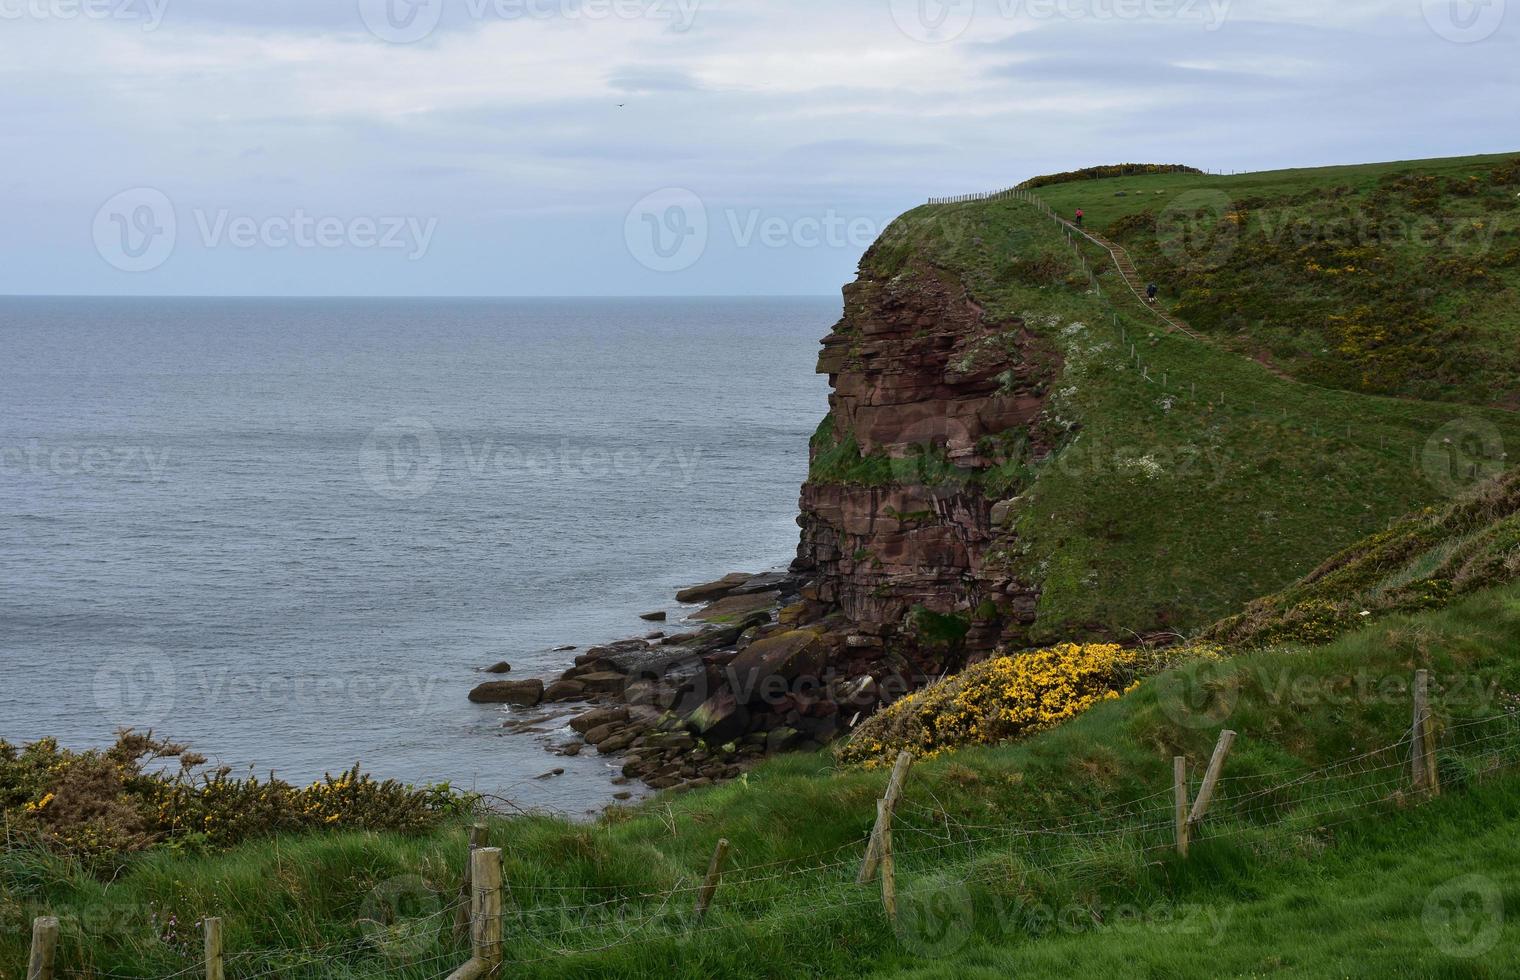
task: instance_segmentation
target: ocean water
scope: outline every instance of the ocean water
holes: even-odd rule
[[[555,676],[574,655],[551,649],[637,635],[651,628],[637,614],[664,607],[679,629],[674,589],[731,571],[783,566],[796,550],[796,495],[806,469],[806,440],[826,409],[826,382],[812,373],[818,342],[840,311],[835,299],[531,300],[341,300],[0,298],[0,737],[15,742],[51,735],[72,746],[104,745],[119,726],[152,727],[226,764],[304,781],[358,763],[378,775],[416,782],[446,780],[525,804],[580,814],[609,800],[615,769],[594,754],[565,759],[546,752],[564,719],[535,736],[503,732],[514,710],[467,703],[479,667],[507,659],[514,678]]]

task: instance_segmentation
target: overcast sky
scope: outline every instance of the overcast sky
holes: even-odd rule
[[[0,293],[455,295],[835,294],[879,228],[928,196],[1004,187],[1034,174],[1114,161],[1180,162],[1211,169],[1254,169],[1520,150],[1520,13],[1497,0],[685,0],[0,0],[0,200],[7,226],[0,248]]]

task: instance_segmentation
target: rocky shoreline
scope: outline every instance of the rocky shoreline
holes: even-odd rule
[[[652,790],[690,789],[738,777],[753,763],[780,752],[817,750],[842,735],[909,686],[883,661],[881,639],[856,633],[848,622],[818,599],[816,586],[799,570],[758,574],[736,573],[676,593],[677,603],[703,605],[687,618],[697,628],[670,635],[662,631],[590,648],[555,680],[494,680],[481,683],[469,693],[472,702],[562,709],[562,714],[505,723],[512,731],[541,734],[559,730],[565,718],[576,736],[549,749],[564,756],[590,751],[623,759],[619,786],[641,782]],[[663,623],[665,613],[648,613],[643,619]],[[509,672],[505,663],[487,670]]]

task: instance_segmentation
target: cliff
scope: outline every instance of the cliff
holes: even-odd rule
[[[914,261],[905,272],[881,278],[868,271],[845,291],[845,315],[825,340],[817,369],[831,379],[830,414],[810,447],[815,467],[825,474],[803,486],[800,503],[802,538],[795,570],[814,574],[817,600],[840,609],[853,626],[856,646],[877,646],[904,633],[912,618],[951,634],[965,630],[964,651],[983,653],[1033,620],[1038,589],[988,568],[983,558],[994,539],[993,510],[1001,494],[1017,489],[1019,468],[1050,453],[1033,425],[1044,411],[1063,360],[1051,344],[1030,332],[1022,318],[990,316],[953,272]],[[926,669],[954,665],[929,662]]]
[[[844,315],[823,341],[817,369],[830,379],[829,412],[812,439],[810,475],[800,494],[800,544],[793,571],[809,579],[803,623],[817,623],[845,658],[832,660],[849,674],[935,676],[1001,648],[1016,649],[1073,640],[1130,641],[1187,635],[1310,572],[1325,559],[1405,513],[1448,499],[1499,464],[1501,449],[1520,438],[1520,418],[1456,383],[1437,392],[1442,402],[1379,398],[1299,383],[1228,342],[1173,328],[1131,291],[1106,250],[1068,235],[1040,206],[1016,196],[918,207],[896,220],[863,257],[857,280],[844,289]],[[1253,183],[1171,168],[1041,186],[1062,213],[1084,206],[1095,229],[1113,225],[1129,239],[1139,275],[1167,269],[1153,254],[1176,245],[1146,214]],[[1221,217],[1229,270],[1251,264],[1257,278],[1296,275],[1296,257],[1260,246],[1260,228],[1238,215]],[[1371,181],[1369,201],[1426,180],[1346,170],[1347,182]],[[1364,244],[1364,273],[1405,261],[1396,241]],[[1295,201],[1339,172],[1282,175],[1282,195]],[[1187,294],[1211,312],[1227,318],[1236,294],[1221,289]],[[1496,169],[1481,193],[1492,197],[1512,187],[1513,174]],[[1170,311],[1171,279],[1163,277],[1162,306]]]

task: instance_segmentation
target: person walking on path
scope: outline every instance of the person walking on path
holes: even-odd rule
[[[1156,283],[1152,282],[1147,285],[1146,294],[1148,302],[1155,304],[1158,292],[1158,287]]]
[[[1084,213],[1082,209],[1078,208],[1075,212],[1075,224],[1079,229],[1083,227]]]

